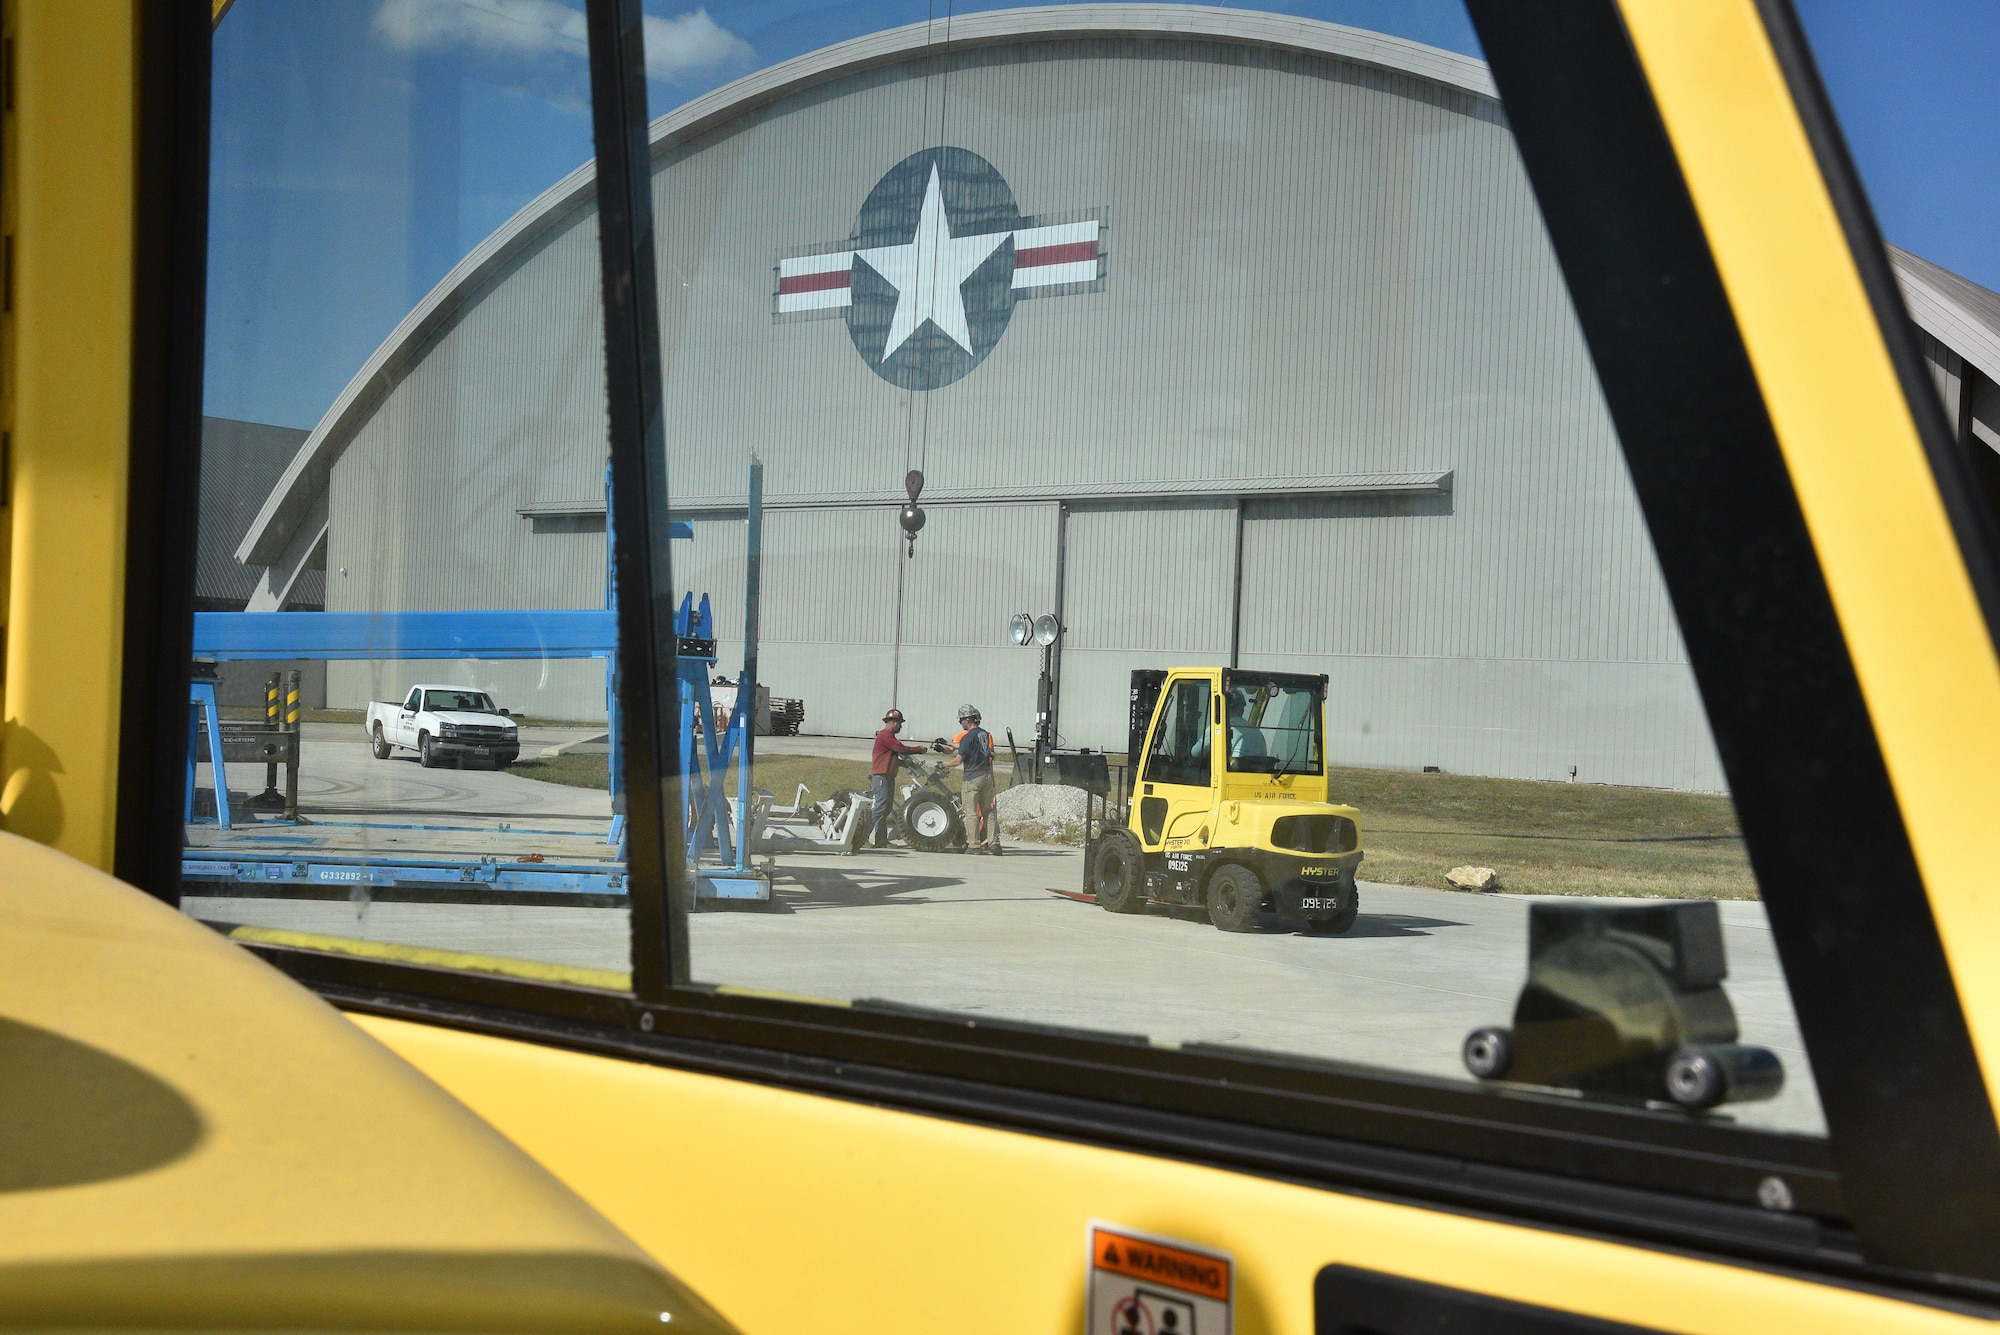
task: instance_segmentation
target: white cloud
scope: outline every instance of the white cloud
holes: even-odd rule
[[[440,50],[463,47],[494,56],[588,55],[585,19],[581,11],[553,0],[383,0],[374,20],[375,31],[391,46],[401,50]],[[649,77],[670,82],[701,73],[749,63],[756,57],[748,43],[717,24],[699,8],[672,18],[645,17],[643,31]]]
[[[552,0],[384,0],[374,20],[374,28],[391,46],[404,50],[437,50],[466,46],[485,53],[535,55],[558,53],[588,55],[584,14]]]
[[[648,73],[654,79],[672,82],[698,72],[750,64],[756,55],[748,43],[715,23],[703,9],[699,8],[673,18],[644,17],[643,33]]]

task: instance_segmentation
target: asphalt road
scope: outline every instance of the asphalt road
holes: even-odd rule
[[[254,820],[239,806],[234,812],[237,828],[225,833],[209,822],[188,826],[189,848],[205,852],[288,850],[303,853],[444,857],[498,856],[509,859],[536,852],[565,862],[611,859],[616,851],[605,842],[612,814],[607,793],[534,780],[491,769],[422,768],[412,753],[397,751],[389,760],[376,760],[360,724],[302,724],[299,805],[307,823],[296,825]],[[524,729],[523,754],[593,735],[592,729]],[[238,796],[262,792],[267,774],[263,764],[228,764],[229,789]],[[197,766],[197,788],[210,786],[209,765]]]
[[[1077,888],[1081,859],[1076,850],[1018,847],[1002,858],[869,851],[858,857],[796,855],[782,863],[776,902],[768,910],[697,913],[690,925],[693,969],[699,981],[844,1000],[869,998],[975,1014],[1142,1035],[1157,1043],[1216,1043],[1350,1061],[1460,1080],[1459,1044],[1473,1027],[1507,1021],[1525,972],[1526,897],[1480,896],[1362,882],[1360,918],[1339,938],[1296,935],[1273,924],[1254,934],[1226,935],[1194,915],[1163,910],[1121,917],[1049,892]],[[205,899],[187,904],[197,916],[615,969],[629,967],[626,915],[622,909]],[[1780,1098],[1727,1112],[1746,1124],[1817,1133],[1824,1125],[1760,904],[1723,902],[1730,991],[1746,1040],[1776,1049],[1789,1073]]]
[[[443,815],[529,816],[542,813],[610,819],[609,800],[603,792],[541,782],[490,769],[422,768],[414,752],[398,750],[386,761],[375,760],[360,724],[308,723],[301,725],[300,805],[307,812],[327,814],[431,813]],[[547,747],[594,735],[591,729],[522,729],[522,755],[531,758]],[[265,766],[233,763],[227,766],[232,792],[259,792],[264,786]],[[208,765],[198,766],[197,786],[209,786]]]

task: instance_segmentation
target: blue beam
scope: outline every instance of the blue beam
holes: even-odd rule
[[[403,612],[317,612],[195,613],[193,654],[199,658],[228,661],[438,659],[565,659],[609,657],[616,652],[616,612],[598,609]]]

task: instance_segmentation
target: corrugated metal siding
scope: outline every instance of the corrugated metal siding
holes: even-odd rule
[[[1956,431],[1961,421],[1961,396],[1964,391],[1965,364],[1960,356],[1931,335],[1919,329],[1917,337],[1929,371],[1941,397],[1947,421]]]
[[[1547,369],[1520,329],[1550,319],[1547,281],[1520,290],[1515,271],[1555,274],[1511,140],[1482,103],[1408,78],[1300,57],[1202,44],[1086,42],[977,55],[949,69],[950,140],[987,156],[1007,177],[1024,213],[1104,209],[1110,279],[1102,293],[1020,302],[1001,341],[981,369],[941,393],[911,395],[867,372],[839,320],[772,324],[771,270],[779,256],[850,235],[861,199],[882,173],[916,147],[924,84],[918,69],[873,71],[835,98],[824,91],[782,102],[685,150],[658,179],[668,385],[670,451],[680,494],[739,495],[743,484],[718,458],[717,441],[764,450],[772,495],[848,492],[872,477],[891,498],[906,467],[922,467],[935,487],[1003,486],[1028,476],[1084,494],[1129,478],[1303,475],[1445,467],[1456,446],[1441,405],[1503,400]],[[835,440],[840,448],[777,447]]]
[[[1122,750],[1126,741],[1126,709],[1132,669],[1226,664],[1231,634],[1237,508],[1232,503],[1200,502],[1074,508],[1068,517],[1064,571],[1064,640],[1061,658],[1060,740],[1067,745]]]
[[[914,557],[905,566],[903,647],[899,672],[894,648],[899,542],[894,510],[878,507],[767,512],[764,523],[761,677],[775,695],[804,699],[813,731],[871,733],[890,704],[899,703],[909,716],[913,736],[950,732],[958,703],[979,703],[996,733],[1005,727],[1032,728],[1038,659],[1006,641],[1006,619],[1012,612],[1052,607],[1057,506],[1047,504],[932,507]],[[700,519],[681,587],[716,593],[722,671],[733,676],[741,662],[742,520],[712,524],[730,531],[717,542]]]
[[[1033,733],[1040,654],[1011,644],[1007,636],[1007,620],[1017,612],[1046,612],[1054,607],[1058,508],[1056,504],[929,506],[928,521],[905,568],[904,631],[898,704],[908,714],[912,735],[955,735],[957,706],[970,702],[982,711],[987,729],[1003,741],[1008,728],[1024,741]],[[876,528],[895,532],[894,511],[873,511]],[[869,715],[857,700],[853,711],[866,723]]]
[[[232,555],[266,497],[309,432],[297,429],[204,416],[202,423],[196,586],[197,599],[245,602],[257,586],[264,568],[239,564]],[[315,605],[324,600],[323,579],[316,570],[302,574],[294,600]]]
[[[669,477],[683,503],[742,496],[747,452],[764,457],[768,497],[875,494],[882,504],[767,513],[763,677],[778,694],[805,696],[814,729],[868,732],[898,677],[915,733],[947,729],[951,705],[972,697],[997,725],[1032,712],[1034,655],[997,643],[1008,613],[1045,610],[1053,590],[1053,506],[937,506],[908,573],[902,660],[893,655],[901,477],[918,466],[935,489],[1031,487],[1075,500],[1141,482],[1456,470],[1452,497],[1405,501],[1251,502],[1246,513],[1242,661],[1303,667],[1340,660],[1353,756],[1540,776],[1562,755],[1585,776],[1702,787],[1721,784],[1673,623],[1586,355],[1511,139],[1492,103],[1413,78],[1317,58],[1202,42],[1091,41],[1017,45],[872,70],[764,107],[661,158],[656,175]],[[335,579],[334,607],[596,605],[602,552],[534,544],[516,506],[599,494],[604,424],[594,228],[588,215],[554,232],[466,310],[386,399],[335,469],[330,565],[366,573]],[[1102,292],[1021,302],[988,361],[949,389],[912,395],[869,372],[840,320],[773,321],[773,268],[779,257],[849,236],[860,201],[888,167],[941,136],[994,162],[1026,214],[1102,213],[1109,277]],[[1136,664],[1223,662],[1229,647],[1234,505],[1077,507],[1070,518],[1063,740],[1113,746],[1123,741],[1125,676]],[[677,583],[716,593],[728,672],[740,659],[740,518],[676,552]]]
[[[595,217],[586,213],[559,229],[441,333],[355,436],[333,471],[329,494],[328,603],[330,610],[597,607],[604,603],[604,537],[590,532],[536,533],[519,508],[547,500],[602,498],[606,435]],[[464,676],[534,715],[601,719],[603,668],[596,662],[500,664],[459,668]],[[351,707],[419,676],[434,681],[443,664],[334,664],[329,673],[329,703]]]

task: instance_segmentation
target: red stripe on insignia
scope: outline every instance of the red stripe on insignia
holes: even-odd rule
[[[780,277],[778,291],[779,295],[787,295],[849,287],[851,283],[851,268],[829,271]]]
[[[1084,261],[1095,259],[1098,254],[1098,242],[1093,240],[1079,242],[1022,249],[1016,251],[1014,261],[1016,268],[1035,267]]]

